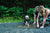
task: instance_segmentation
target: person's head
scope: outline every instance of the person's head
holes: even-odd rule
[[[44,6],[42,5],[39,6],[44,8]]]
[[[40,11],[38,10],[39,6],[36,6],[35,9],[36,11]]]
[[[42,5],[38,6],[36,6],[35,9],[36,11],[41,12],[44,10],[44,6]]]
[[[44,10],[44,6],[42,5],[40,5],[39,8],[39,12],[42,12]]]
[[[29,16],[27,15],[26,14],[25,19],[29,19]]]

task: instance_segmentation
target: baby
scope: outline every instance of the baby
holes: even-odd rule
[[[29,27],[29,20],[30,22],[29,17],[27,14],[25,17],[24,24]]]

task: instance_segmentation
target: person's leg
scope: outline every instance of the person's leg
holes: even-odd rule
[[[25,24],[26,25],[29,27],[29,24],[27,20]]]
[[[36,22],[36,15],[34,15],[34,21],[33,26]]]
[[[39,15],[38,13],[37,20],[37,27],[39,27]]]
[[[36,22],[36,20],[38,15],[38,11],[36,11],[34,15],[34,21],[33,26]]]
[[[37,17],[37,27],[39,27],[39,22]]]

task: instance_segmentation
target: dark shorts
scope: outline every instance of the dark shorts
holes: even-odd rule
[[[25,19],[24,22],[25,25],[26,21],[29,23],[31,21],[28,19],[29,20]]]
[[[37,10],[35,13],[37,19],[38,14]]]

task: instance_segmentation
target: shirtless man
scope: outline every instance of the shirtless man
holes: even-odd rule
[[[32,24],[35,24],[36,23],[36,19],[37,17],[37,27],[39,27],[39,21],[38,20],[39,16],[43,16],[43,20],[42,25],[40,28],[44,28],[44,27],[46,20],[46,19],[50,12],[50,10],[46,8],[43,7],[45,6],[36,6],[35,9],[36,11],[34,15],[34,23]]]

